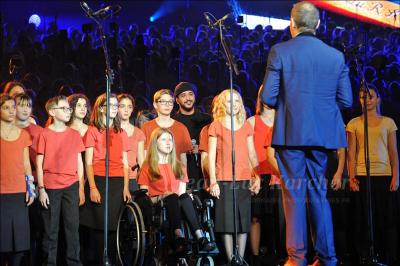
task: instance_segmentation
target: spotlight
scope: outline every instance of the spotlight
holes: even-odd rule
[[[33,24],[37,27],[35,28],[38,28],[41,22],[41,20],[39,16],[40,15],[34,14],[30,16],[28,22],[29,24]]]
[[[155,20],[154,16],[150,16],[149,20],[150,22],[154,22]]]

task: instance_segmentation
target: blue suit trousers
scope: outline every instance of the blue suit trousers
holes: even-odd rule
[[[305,148],[299,147],[291,148],[286,147],[282,148],[276,148],[276,157],[281,174],[281,178],[286,226],[286,246],[290,261],[297,266],[303,266],[307,265],[307,261],[306,256],[308,247],[307,238],[307,213],[311,226],[311,234],[316,254],[322,265],[329,266],[334,266],[337,262],[335,251],[332,221],[330,205],[326,197],[327,189],[327,181],[325,174],[327,163],[327,150],[315,148]]]

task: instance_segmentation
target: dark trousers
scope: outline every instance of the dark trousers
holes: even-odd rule
[[[327,181],[325,177],[325,173],[327,164],[327,155],[328,151],[321,149],[286,149],[280,148],[276,150],[276,156],[281,175],[284,208],[286,223],[286,246],[290,261],[297,265],[307,265],[306,255],[308,246],[307,233],[307,209],[309,215],[314,245],[314,249],[323,265],[330,266],[335,266],[337,261],[335,252],[331,211],[329,203],[326,197],[327,191]]]
[[[42,208],[42,216],[44,229],[43,242],[42,248],[44,261],[43,262],[44,265],[57,265],[57,254],[58,236],[60,220],[60,214],[62,213],[66,243],[66,259],[67,265],[81,265],[80,258],[79,226],[79,225],[79,183],[77,182],[67,188],[59,189],[46,189],[50,203],[47,209]]]
[[[182,211],[190,227],[190,229],[194,232],[199,229],[200,229],[200,225],[198,221],[197,215],[194,208],[192,200],[188,194],[185,193],[180,196],[176,194],[172,194],[166,197],[164,201],[166,204],[168,220],[171,228],[173,230],[181,228],[181,211]]]

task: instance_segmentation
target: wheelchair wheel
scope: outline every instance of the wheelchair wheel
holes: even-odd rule
[[[197,259],[196,266],[214,266],[214,262],[212,257],[211,256],[207,256],[205,257],[201,257]]]
[[[145,232],[146,234],[142,213],[138,205],[134,202],[130,202],[125,205],[120,213],[118,222],[117,231],[117,246],[118,258],[121,264],[125,266],[141,266],[143,263],[145,248]]]

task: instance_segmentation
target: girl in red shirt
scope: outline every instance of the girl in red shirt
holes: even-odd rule
[[[88,98],[83,94],[73,94],[67,97],[69,104],[73,111],[72,112],[70,121],[66,124],[71,128],[76,130],[80,133],[81,137],[83,137],[87,131],[90,120],[90,102]]]
[[[84,137],[85,151],[85,167],[88,180],[85,193],[90,195],[90,198],[82,208],[80,220],[80,224],[96,230],[94,236],[98,255],[103,254],[104,214],[104,203],[106,179],[105,159],[106,151],[106,111],[107,109],[106,94],[98,96],[93,107],[90,125]],[[125,202],[131,198],[129,190],[128,162],[127,153],[129,149],[127,133],[121,127],[121,123],[118,115],[118,100],[116,94],[111,94],[110,99],[109,142],[109,170],[108,219],[109,251],[110,259],[115,262],[116,246],[116,232],[118,221],[118,215]],[[102,263],[101,261],[96,263]]]
[[[31,141],[29,134],[24,130],[17,127],[14,123],[16,112],[15,100],[7,94],[0,94],[0,100],[1,116],[0,127],[1,131],[0,136],[0,217],[0,265],[11,265],[20,265],[24,252],[30,249],[30,233],[28,211],[28,206],[32,204],[34,197],[33,193],[34,189],[29,156],[29,148]]]
[[[256,170],[258,166],[258,161],[254,145],[253,135],[253,131],[250,124],[246,120],[246,115],[242,99],[239,93],[234,90],[233,97],[233,107],[234,131],[235,143],[234,148],[237,159],[235,163],[237,202],[238,209],[237,216],[237,224],[238,234],[237,243],[233,243],[232,233],[234,232],[234,227],[232,187],[232,165],[231,154],[232,144],[231,137],[230,90],[224,90],[219,95],[214,106],[213,111],[214,122],[212,122],[208,130],[209,138],[208,144],[209,148],[209,162],[210,194],[216,198],[215,209],[215,231],[223,234],[223,240],[228,261],[231,261],[233,253],[233,245],[238,245],[239,251],[239,255],[243,258],[246,244],[247,234],[250,228],[251,193],[257,194],[260,188],[260,179]]]
[[[118,97],[119,105],[118,114],[121,121],[121,126],[126,132],[128,136],[129,140],[128,162],[129,170],[129,186],[130,192],[136,191],[138,187],[136,179],[137,173],[137,169],[141,167],[144,159],[144,146],[145,136],[142,130],[134,126],[130,121],[131,115],[134,109],[135,102],[133,97],[128,94],[120,94]]]
[[[183,211],[191,229],[198,240],[201,250],[208,251],[213,249],[214,245],[208,241],[201,228],[190,197],[186,192],[186,185],[188,179],[182,165],[176,158],[174,138],[171,132],[167,129],[157,128],[153,132],[149,141],[149,147],[145,161],[139,175],[138,182],[141,189],[147,189],[153,203],[162,199],[166,205],[170,229],[175,237],[174,248],[177,253],[185,253],[187,250],[187,245],[181,227],[181,211]]]

